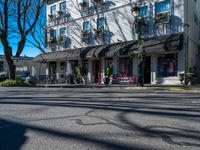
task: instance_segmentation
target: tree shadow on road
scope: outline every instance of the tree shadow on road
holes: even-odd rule
[[[19,124],[14,123],[6,120],[0,119],[0,150],[20,150],[20,149],[27,139],[26,135],[25,137],[26,130],[27,129],[23,126]]]
[[[161,117],[168,119],[172,118],[193,121],[199,121],[200,115],[200,109],[199,103],[195,104],[191,103],[191,100],[186,100],[189,99],[199,100],[198,96],[187,95],[187,99],[184,99],[184,96],[180,97],[177,101],[177,97],[171,95],[162,97],[162,95],[158,96],[154,95],[148,96],[149,95],[137,96],[129,96],[125,98],[129,98],[136,99],[133,101],[125,101],[116,96],[112,96],[112,100],[109,95],[105,95],[102,99],[106,98],[108,100],[103,100],[99,97],[92,96],[88,97],[75,96],[71,97],[52,97],[48,96],[44,97],[2,97],[0,103],[6,105],[42,106],[53,107],[81,109],[90,109],[111,112],[115,112],[119,115],[115,118],[118,122],[112,122],[103,118],[96,118],[103,120],[106,124],[110,125],[129,131],[139,131],[144,137],[148,137],[161,138],[165,142],[172,145],[185,146],[189,146],[200,147],[200,144],[197,142],[193,142],[200,139],[200,131],[191,130],[182,128],[175,128],[168,126],[143,126],[134,122],[129,118],[127,118],[126,114],[137,114],[150,116]],[[16,135],[16,137],[19,136],[19,139],[23,139],[24,133],[27,129],[29,129],[49,135],[60,137],[66,139],[70,139],[94,144],[102,147],[105,149],[117,149],[115,150],[127,149],[125,150],[134,149],[140,150],[144,149],[148,150],[148,148],[141,145],[131,145],[121,144],[116,142],[103,139],[95,138],[88,135],[71,132],[62,132],[57,130],[13,122],[1,119],[0,121],[15,124],[18,128],[20,134]],[[81,118],[75,118],[76,123],[80,125],[98,125],[96,124],[86,124],[82,122]],[[176,141],[171,137],[182,138],[186,138],[191,139],[191,142],[185,141]],[[0,140],[6,132],[4,132],[0,128]],[[18,142],[23,144],[23,140]],[[11,143],[16,141],[12,140],[11,139]],[[60,117],[63,119],[68,117]],[[90,116],[91,117],[98,117],[96,116]]]

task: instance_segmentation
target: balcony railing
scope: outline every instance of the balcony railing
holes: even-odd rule
[[[55,15],[57,14],[53,15],[48,15],[49,17],[47,25],[47,27],[49,27],[61,24],[67,22],[71,20],[71,16],[70,13],[63,11],[58,11],[57,13],[59,14]]]
[[[170,11],[165,11],[167,12],[163,12],[155,15],[155,31],[156,29],[155,33],[159,35],[164,34],[168,34],[172,32],[171,27],[172,29],[171,24],[171,15]]]
[[[156,24],[155,26],[156,34],[161,35],[166,34],[170,34],[172,31],[171,22],[164,22],[162,23]]]

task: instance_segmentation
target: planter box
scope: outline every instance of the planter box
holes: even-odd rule
[[[170,13],[168,12],[163,12],[165,13],[156,14],[155,18],[155,22],[158,23],[166,22],[170,21]]]

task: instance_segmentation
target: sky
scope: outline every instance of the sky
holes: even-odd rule
[[[41,53],[41,51],[31,45],[27,45],[24,49],[21,55],[21,56],[25,56],[34,57]],[[15,45],[11,45],[13,49],[13,55],[17,54],[16,53],[17,46]],[[3,50],[3,48],[1,44],[0,45],[0,55],[4,55]]]

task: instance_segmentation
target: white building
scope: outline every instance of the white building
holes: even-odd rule
[[[55,74],[58,82],[65,82],[67,75],[75,73],[76,66],[80,65],[86,69],[87,77],[89,83],[103,83],[106,64],[112,64],[113,74],[117,77],[129,78],[134,75],[137,76],[138,69],[137,62],[137,54],[138,52],[136,26],[131,10],[137,0],[53,0],[49,0],[47,4],[47,36],[46,38],[49,51],[36,57],[34,61],[41,61],[47,63],[46,76],[51,78]],[[142,33],[143,43],[143,47],[145,51],[144,62],[144,77],[145,83],[158,84],[180,84],[178,74],[190,68],[199,66],[200,64],[198,57],[200,56],[200,0],[143,0],[140,11],[140,17],[143,22]]]

